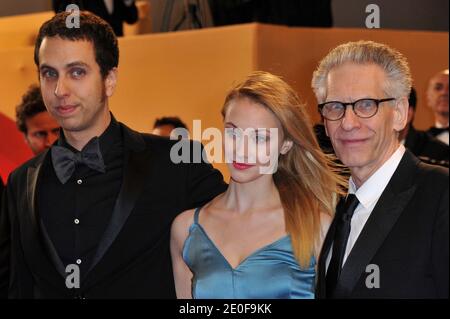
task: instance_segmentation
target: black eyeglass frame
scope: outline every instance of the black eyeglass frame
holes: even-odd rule
[[[357,100],[353,102],[346,103],[338,101],[330,101],[319,104],[318,105],[318,110],[322,117],[330,121],[337,121],[343,118],[344,117],[347,110],[347,106],[351,104],[354,114],[360,118],[366,118],[364,119],[370,118],[376,115],[378,111],[380,103],[385,102],[396,100],[396,98],[387,98],[381,99],[367,98],[363,98]],[[324,106],[330,103],[338,103],[344,106],[344,111],[340,117],[336,119],[330,119],[323,115],[322,111]],[[355,111],[355,106],[359,101],[369,100],[375,102],[376,106],[376,110],[375,110],[374,114],[373,114],[369,116],[361,116],[356,112]]]

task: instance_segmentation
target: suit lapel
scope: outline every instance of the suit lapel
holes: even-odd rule
[[[65,278],[65,269],[61,260],[58,255],[54,246],[49,237],[41,220],[38,215],[36,208],[36,197],[39,178],[43,161],[48,160],[48,152],[42,158],[44,159],[34,166],[30,166],[27,170],[26,195],[27,205],[28,209],[24,209],[22,213],[22,217],[25,222],[23,224],[24,230],[22,234],[24,242],[24,249],[27,253],[25,254],[29,259],[34,261],[41,260],[39,252],[41,247],[39,243],[43,242],[44,249],[58,272],[61,276]]]
[[[377,203],[348,257],[346,262],[343,267],[334,295],[340,298],[349,297],[355,286],[363,274],[387,236],[411,199],[415,191],[417,186],[412,183],[415,171],[414,168],[417,164],[417,160],[407,151],[390,181]]]
[[[320,299],[326,298],[326,263],[333,241],[335,235],[336,225],[337,222],[335,217],[330,226],[323,243],[319,258],[318,265],[318,278],[316,290],[316,297]],[[342,200],[340,200],[338,206],[342,204]]]
[[[40,223],[40,226],[42,230],[42,234],[43,240],[50,258],[57,270],[60,275],[65,279],[67,274],[66,274],[64,265],[61,260],[47,232],[44,224],[41,219],[39,219]]]
[[[139,133],[133,131],[122,124],[124,138],[125,154],[124,169],[122,185],[114,207],[111,219],[99,244],[92,263],[88,271],[84,277],[88,276],[94,268],[101,260],[120,232],[133,209],[137,200],[141,194],[143,189],[145,180],[147,176],[150,165],[151,156],[150,152],[146,151],[145,143]]]
[[[27,216],[30,222],[34,234],[39,234],[38,224],[39,226],[38,219],[35,204],[36,190],[38,177],[42,164],[42,162],[35,167],[29,167],[27,170],[27,200],[28,208],[27,212],[29,215]]]

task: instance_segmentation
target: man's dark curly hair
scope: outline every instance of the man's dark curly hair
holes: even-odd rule
[[[187,127],[185,123],[183,123],[179,117],[163,117],[155,120],[153,128],[159,127],[165,125],[170,125],[174,127],[175,128],[182,128],[187,129]]]
[[[99,66],[101,71],[102,77],[105,78],[111,69],[118,66],[119,56],[119,51],[117,38],[109,24],[98,16],[86,11],[80,11],[79,22],[79,28],[76,27],[70,28],[66,26],[66,21],[68,17],[71,22],[70,12],[60,12],[41,26],[35,43],[34,58],[35,63],[39,68],[39,50],[43,40],[46,37],[54,37],[58,36],[63,39],[72,40],[70,41],[86,40],[93,43],[95,54],[95,59]]]
[[[22,97],[22,101],[16,108],[16,124],[19,130],[25,134],[27,134],[26,120],[34,116],[39,113],[47,111],[41,95],[40,87],[36,85],[31,85],[27,91]]]

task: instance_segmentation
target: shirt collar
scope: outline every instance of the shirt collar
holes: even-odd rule
[[[397,168],[406,150],[404,145],[400,145],[397,149],[385,163],[365,182],[357,189],[357,188],[351,176],[349,182],[349,193],[356,195],[360,203],[367,209],[377,201],[386,187]]]
[[[438,128],[446,128],[450,125],[446,124],[448,125],[443,125],[438,122],[435,122],[435,127]]]

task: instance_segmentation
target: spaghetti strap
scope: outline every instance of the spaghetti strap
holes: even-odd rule
[[[195,209],[194,216],[194,224],[198,224],[198,219],[199,213],[202,207],[199,207]]]

